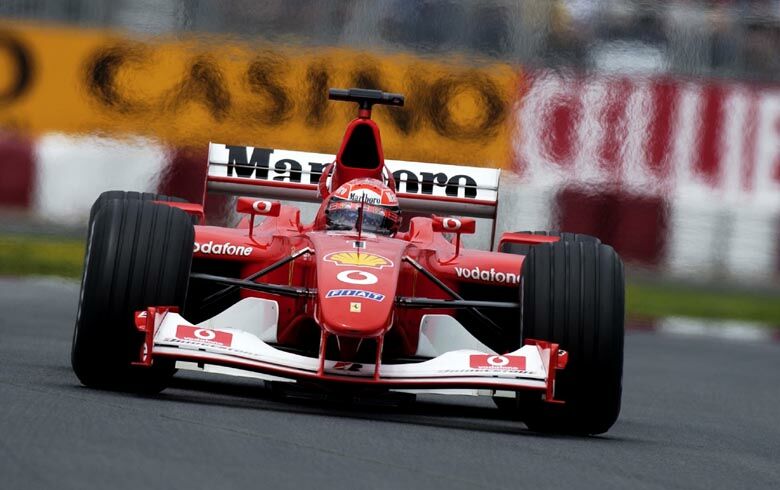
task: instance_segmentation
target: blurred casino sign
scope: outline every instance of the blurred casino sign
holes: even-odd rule
[[[63,132],[80,134],[147,135],[176,146],[205,146],[209,140],[310,151],[335,152],[345,123],[353,114],[353,108],[327,103],[328,86],[361,86],[408,94],[405,109],[378,108],[375,115],[383,130],[386,153],[400,159],[503,166],[510,161],[511,106],[517,90],[517,73],[505,63],[477,67],[464,63],[445,63],[408,55],[394,54],[381,57],[353,50],[329,48],[307,49],[240,43],[226,37],[201,35],[196,39],[170,38],[143,41],[111,31],[76,29],[6,22],[0,24],[0,127],[19,129],[32,133]]]
[[[560,75],[543,70],[526,76],[526,90],[519,105],[518,124],[521,129],[516,146],[515,168],[530,181],[565,184],[575,182],[584,187],[599,189],[616,188],[647,196],[656,195],[699,197],[745,203],[764,201],[780,204],[780,86],[723,81],[696,81],[663,77],[652,78]]]

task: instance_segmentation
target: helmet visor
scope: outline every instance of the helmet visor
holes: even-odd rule
[[[392,235],[397,231],[399,222],[399,216],[396,211],[379,206],[368,205],[364,205],[363,210],[362,231],[382,235]],[[326,211],[326,226],[328,230],[357,230],[357,225],[360,205],[353,202],[333,202]]]

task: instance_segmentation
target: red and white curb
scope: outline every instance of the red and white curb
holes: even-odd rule
[[[667,317],[648,321],[638,320],[628,320],[627,327],[628,332],[651,332],[663,335],[682,337],[703,337],[730,341],[751,342],[780,342],[780,327],[757,322],[730,320],[706,319],[683,317]]]

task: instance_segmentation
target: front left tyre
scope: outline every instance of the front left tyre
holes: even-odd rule
[[[186,299],[194,240],[194,230],[191,218],[182,210],[143,199],[103,199],[91,220],[71,356],[72,367],[79,380],[86,386],[95,388],[128,391],[157,392],[164,389],[175,370],[172,362],[155,361],[151,368],[131,366],[132,361],[138,360],[144,336],[134,328],[134,312],[150,306],[175,306],[182,308]]]

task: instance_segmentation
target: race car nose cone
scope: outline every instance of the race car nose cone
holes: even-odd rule
[[[324,330],[339,336],[358,337],[377,337],[391,328],[402,253],[406,247],[405,243],[388,239],[374,239],[364,248],[353,248],[354,242],[339,236],[320,234],[311,237],[317,251],[317,308],[316,319]]]
[[[354,287],[352,288],[335,288],[319,292],[319,321],[322,327],[331,333],[341,336],[360,337],[374,337],[382,334],[390,328],[394,303],[394,293],[389,293],[384,287],[382,292]],[[357,280],[363,277],[358,270],[341,274],[345,276]]]

